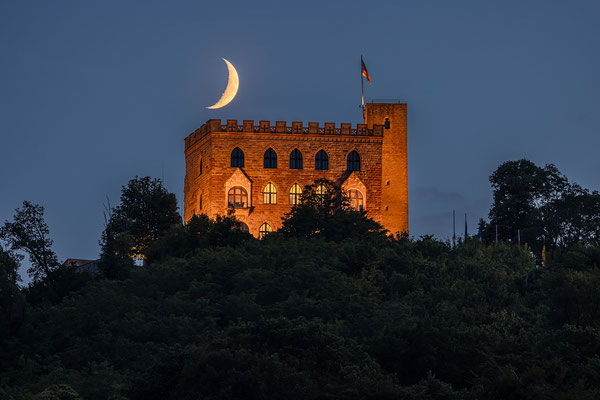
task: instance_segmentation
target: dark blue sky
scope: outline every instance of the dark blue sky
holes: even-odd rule
[[[408,103],[409,133],[410,225],[413,236],[431,233],[443,239],[451,234],[451,209],[468,213],[472,222],[487,215],[492,198],[488,177],[501,162],[526,157],[539,164],[553,163],[571,179],[587,187],[598,189],[600,106],[600,3],[596,1],[322,1],[191,1],[187,2],[131,1],[28,1],[0,2],[0,178],[0,221],[10,218],[24,199],[43,205],[60,260],[70,257],[95,258],[99,252],[98,242],[103,226],[103,203],[107,196],[117,204],[121,186],[136,175],[164,176],[167,188],[182,200],[184,172],[183,138],[210,118],[360,123],[360,54],[364,56],[374,84],[366,88],[366,98],[396,98]],[[241,79],[239,94],[230,105],[218,111],[204,109],[217,101],[227,82],[227,71],[221,56],[235,64]]]

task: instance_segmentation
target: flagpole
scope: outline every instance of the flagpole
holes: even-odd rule
[[[362,101],[361,104],[361,108],[363,116],[363,120],[365,120],[364,109],[365,111],[364,98],[364,78],[362,70],[363,60],[361,54],[361,97]]]
[[[455,210],[453,210],[453,248],[455,247],[456,235],[456,225]]]

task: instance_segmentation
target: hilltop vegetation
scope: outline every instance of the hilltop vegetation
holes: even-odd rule
[[[1,319],[0,342],[0,398],[17,399],[538,399],[600,399],[600,247],[589,233],[585,241],[549,243],[545,267],[531,246],[466,238],[456,246],[431,238],[386,237],[380,226],[360,212],[350,210],[344,194],[332,184],[325,198],[317,198],[313,187],[307,187],[302,204],[287,217],[284,228],[260,241],[241,231],[237,220],[226,216],[214,221],[201,214],[183,226],[176,218],[160,224],[130,224],[127,197],[122,197],[117,224],[109,219],[103,239],[102,275],[93,277],[55,265],[28,288],[18,289],[16,274],[19,259],[12,246],[0,250]],[[152,201],[134,201],[148,208],[133,220],[143,220],[161,200],[171,198],[159,182],[146,181]],[[134,268],[127,250],[136,236],[149,237],[143,227],[154,227],[152,240],[135,242],[146,256],[147,266]],[[124,190],[140,183],[136,178]]]

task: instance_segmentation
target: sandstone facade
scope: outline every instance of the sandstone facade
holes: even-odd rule
[[[291,126],[278,120],[274,127],[267,121],[254,122],[246,120],[240,125],[237,120],[228,120],[224,126],[220,120],[211,120],[185,138],[186,171],[184,195],[184,220],[188,220],[195,214],[204,213],[211,217],[226,214],[235,193],[247,192],[247,202],[235,204],[235,216],[246,224],[251,234],[258,236],[261,226],[275,230],[281,226],[282,216],[291,210],[290,190],[296,183],[302,188],[320,178],[336,181],[346,190],[362,196],[363,206],[370,216],[393,233],[408,231],[408,208],[406,104],[390,103],[371,103],[366,105],[366,124],[358,124],[355,128],[345,123],[337,127],[332,123],[318,124],[311,121],[306,127],[300,122],[292,122]],[[328,169],[316,169],[315,158],[321,149],[328,155]],[[360,170],[348,171],[348,157],[354,150],[360,157]],[[290,157],[295,148],[302,154],[302,169],[291,169]],[[270,148],[275,152],[277,159],[276,168],[265,168],[265,154]],[[232,166],[232,154],[237,147],[243,152],[243,166]],[[265,187],[270,194],[264,195]],[[237,196],[235,202],[239,202],[241,197]],[[240,161],[238,156],[233,164]],[[273,204],[265,204],[270,200]]]

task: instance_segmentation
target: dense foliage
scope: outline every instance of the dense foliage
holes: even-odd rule
[[[42,206],[34,204],[24,200],[22,208],[17,209],[14,218],[13,222],[7,221],[0,229],[0,239],[8,243],[12,251],[26,251],[29,255],[31,266],[27,271],[36,283],[37,283],[59,267],[59,263],[55,254],[51,249],[53,242],[49,237],[49,229],[43,218],[44,210]]]
[[[144,257],[149,245],[163,236],[163,234],[176,225],[181,225],[181,217],[177,210],[177,203],[175,195],[166,190],[159,179],[152,179],[148,177],[136,177],[128,182],[122,189],[119,205],[114,208],[108,207],[108,212],[105,229],[100,242],[101,248],[101,258],[99,267],[105,277],[110,278],[124,278],[132,265],[134,257]]]
[[[516,243],[520,231],[521,241],[530,245],[535,254],[540,255],[544,244],[550,248],[566,248],[579,244],[600,245],[600,193],[583,188],[577,184],[569,181],[554,165],[538,166],[528,160],[506,161],[490,176],[490,182],[494,191],[493,195],[494,201],[489,214],[490,224],[482,224],[484,237],[489,241],[494,239],[496,228],[500,240]]]
[[[86,284],[69,286],[57,297],[31,302],[32,291],[23,291],[29,302],[19,301],[13,285],[16,256],[8,250],[0,252],[1,318],[7,316],[7,304],[22,304],[24,316],[0,335],[0,398],[14,399],[478,399],[600,399],[600,246],[584,242],[549,250],[546,267],[540,267],[528,247],[466,239],[455,247],[427,236],[415,241],[404,237],[391,238],[381,234],[381,227],[360,213],[350,210],[342,195],[330,187],[325,197],[315,191],[304,199],[314,207],[298,207],[288,216],[283,229],[259,241],[242,231],[234,217],[222,217],[215,221],[199,215],[184,225],[173,225],[150,243],[145,253],[148,263],[121,276],[87,278]],[[52,279],[71,282],[75,278],[63,274]],[[310,220],[319,220],[319,229],[309,229]]]

